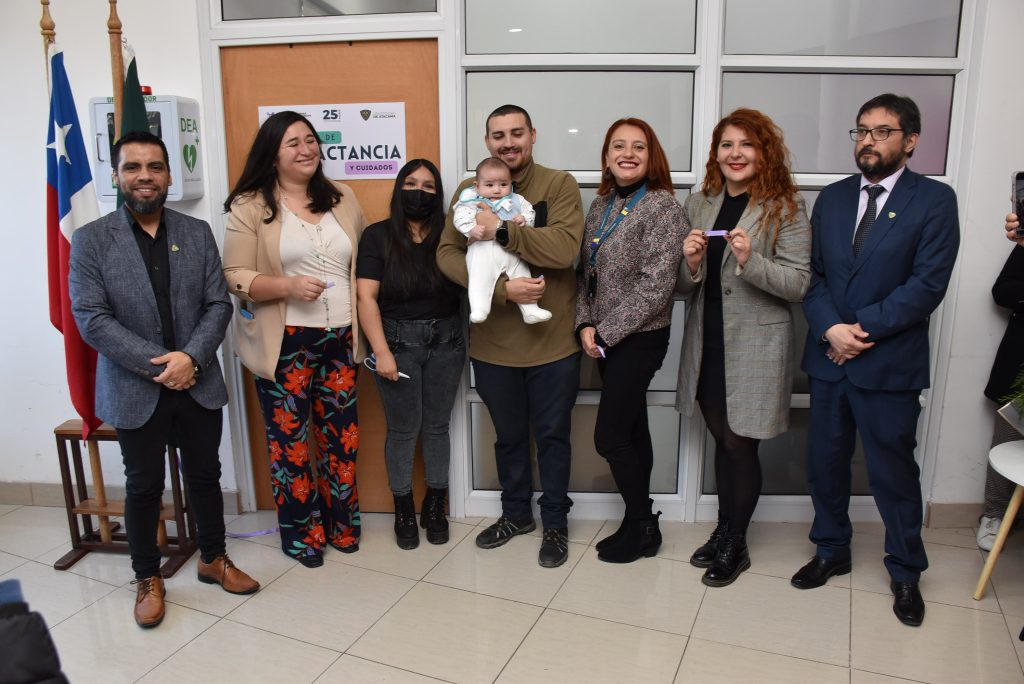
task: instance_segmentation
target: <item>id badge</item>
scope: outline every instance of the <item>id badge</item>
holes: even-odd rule
[[[588,297],[592,299],[596,296],[597,282],[597,276],[596,272],[592,272],[589,277],[588,282]]]

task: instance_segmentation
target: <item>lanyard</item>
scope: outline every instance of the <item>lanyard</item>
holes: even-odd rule
[[[647,186],[645,183],[635,192],[633,196],[618,213],[610,226],[607,225],[614,202],[614,196],[609,202],[604,212],[600,226],[590,243],[590,256],[589,263],[592,268],[596,267],[597,253],[603,243],[614,231],[622,220],[629,215],[638,202],[643,198],[647,191]]]

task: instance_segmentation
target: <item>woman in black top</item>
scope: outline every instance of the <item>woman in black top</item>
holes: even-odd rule
[[[430,543],[441,544],[448,542],[448,524],[445,514],[450,454],[449,419],[466,357],[459,310],[459,289],[441,274],[436,264],[436,250],[444,222],[442,183],[438,169],[429,160],[415,159],[403,166],[396,179],[390,206],[390,218],[367,227],[360,240],[357,265],[358,319],[373,351],[368,365],[375,363],[377,384],[387,419],[385,454],[389,480],[395,503],[395,532],[398,546],[403,549],[417,548],[419,541],[412,490],[413,459],[417,437],[421,437],[427,489],[421,508],[421,521]]]

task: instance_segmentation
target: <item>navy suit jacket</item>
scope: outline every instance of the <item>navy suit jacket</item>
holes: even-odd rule
[[[99,352],[96,382],[97,416],[118,428],[133,429],[142,426],[155,410],[163,386],[153,380],[165,367],[151,364],[149,360],[175,350],[164,349],[160,317],[152,285],[133,232],[127,210],[121,208],[81,228],[73,233],[69,269],[69,289],[73,313],[83,340]],[[217,353],[232,313],[218,249],[208,224],[164,207],[163,212],[170,262],[172,319],[177,350],[189,354],[203,368],[194,386],[187,391],[201,406],[218,409],[228,401]]]
[[[960,239],[957,203],[952,188],[906,169],[898,180],[856,258],[852,249],[860,192],[861,175],[854,175],[826,187],[817,199],[812,214],[812,245],[811,282],[803,306],[809,329],[801,368],[811,377],[835,382],[845,377],[857,388],[877,390],[920,390],[929,386],[929,316],[943,299],[956,258]],[[820,341],[825,332],[836,323],[859,323],[876,345],[839,367],[826,357],[827,344]]]

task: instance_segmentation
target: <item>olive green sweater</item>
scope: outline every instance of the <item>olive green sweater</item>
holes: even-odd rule
[[[579,251],[584,225],[578,184],[570,174],[531,163],[521,179],[514,183],[514,191],[527,199],[537,211],[537,227],[523,227],[510,223],[507,250],[514,253],[530,265],[533,277],[545,276],[545,292],[538,305],[553,312],[550,321],[530,325],[523,322],[517,305],[506,301],[505,276],[501,277],[495,287],[490,315],[485,322],[471,325],[469,354],[472,358],[492,364],[519,367],[537,366],[559,360],[580,350],[574,331],[576,287],[574,263]],[[438,248],[437,257],[440,270],[450,279],[465,288],[469,282],[465,260],[467,240],[453,225],[453,212],[450,209]],[[474,181],[468,179],[462,183],[452,196],[456,200],[462,190]]]

